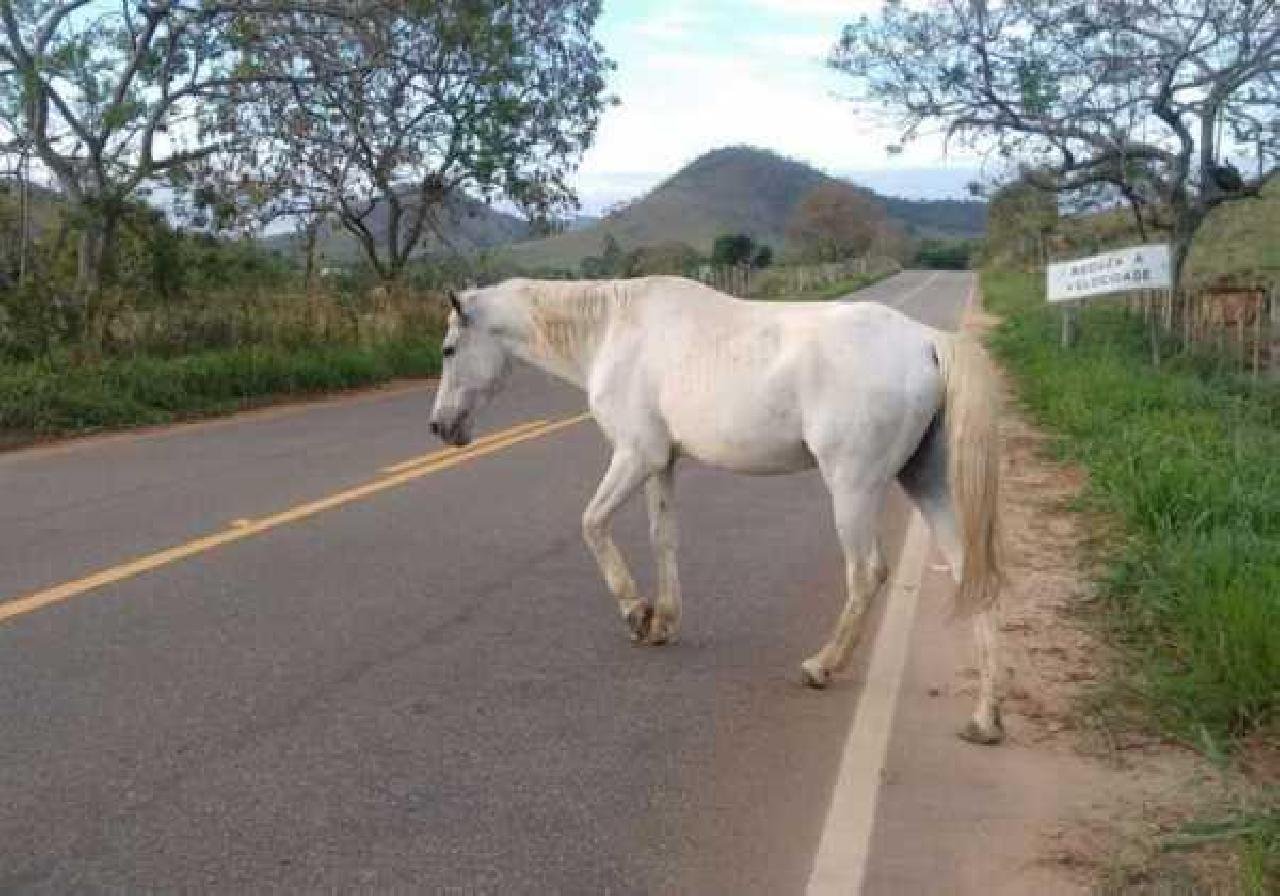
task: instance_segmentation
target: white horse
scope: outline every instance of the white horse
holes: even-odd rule
[[[453,307],[443,349],[444,363],[430,428],[449,444],[467,444],[474,414],[501,386],[515,356],[585,389],[592,414],[614,449],[608,470],[583,515],[583,533],[635,641],[656,646],[674,637],[682,604],[676,562],[677,534],[672,505],[674,463],[683,456],[741,473],[778,474],[818,467],[833,499],[836,526],[846,563],[847,603],[827,644],[801,664],[805,683],[821,689],[849,659],[866,608],[888,576],[875,533],[888,486],[897,478],[928,521],[957,582],[956,611],[974,615],[981,676],[977,707],[960,736],[979,743],[996,743],[1003,737],[998,709],[995,607],[1000,585],[996,546],[998,466],[997,399],[991,374],[980,349],[969,339],[933,329],[875,303],[771,303],[737,300],[686,278],[649,277],[631,280],[570,282],[517,279],[451,296]],[[626,564],[610,535],[610,517],[644,484],[658,572],[656,603],[642,601]]]

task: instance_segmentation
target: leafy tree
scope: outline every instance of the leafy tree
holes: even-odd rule
[[[712,263],[719,266],[736,266],[749,264],[756,250],[756,243],[751,236],[741,233],[735,234],[722,234],[714,241],[711,259]]]
[[[544,0],[515,4],[501,0],[381,0],[366,5],[366,16],[342,29],[313,27],[309,10],[291,13],[296,27],[280,33],[273,56],[276,75],[238,114],[234,127],[256,133],[278,176],[266,178],[289,210],[329,214],[354,237],[370,267],[384,280],[396,281],[449,199],[459,194],[512,200],[538,221],[576,202],[568,181],[605,108],[604,75],[610,66],[592,32],[600,10],[599,0]]]
[[[838,181],[825,181],[806,194],[795,207],[787,229],[787,238],[803,259],[825,263],[867,254],[886,215],[883,207],[867,194],[850,184]]]
[[[76,290],[83,299],[97,293],[111,270],[119,229],[130,203],[162,180],[176,188],[190,187],[198,164],[227,142],[213,127],[237,88],[258,76],[252,47],[243,38],[257,14],[252,3],[214,0],[156,0],[152,2],[97,3],[90,0],[3,0],[0,4],[0,119],[57,182],[71,209],[79,234]]]
[[[924,268],[959,270],[967,269],[976,245],[974,241],[962,240],[926,239],[921,242],[916,252],[915,263]]]
[[[991,146],[1033,168],[1043,185],[1071,196],[1125,199],[1140,213],[1159,207],[1171,215],[1176,273],[1180,272],[1193,235],[1212,207],[1257,192],[1258,181],[1246,182],[1223,157],[1228,145],[1254,154],[1260,174],[1275,163],[1280,146],[1280,4],[1250,0],[1081,0],[1069,3],[1045,3],[1038,0],[942,0],[922,9],[892,0],[875,19],[866,16],[847,26],[830,63],[865,87],[865,94],[902,114],[904,141],[940,124],[952,138]]]
[[[698,252],[690,245],[677,241],[669,241],[653,245],[640,247],[627,254],[625,266],[625,276],[642,276],[659,274],[688,275],[695,270],[700,260]]]
[[[889,219],[885,219],[879,223],[867,254],[876,258],[889,259],[905,264],[915,255],[916,248],[911,237],[901,225]]]
[[[603,274],[613,276],[623,274],[624,257],[618,241],[612,234],[606,233],[602,241],[602,249],[600,259],[600,267]]]
[[[773,263],[773,248],[767,244],[763,244],[758,247],[752,260],[752,267],[759,269],[767,268]]]

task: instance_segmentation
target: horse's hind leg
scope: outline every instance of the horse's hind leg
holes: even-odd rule
[[[1004,733],[1000,715],[998,694],[999,658],[997,618],[995,607],[979,611],[974,618],[974,631],[979,659],[980,681],[978,701],[971,719],[958,733],[961,738],[977,744],[990,745],[1003,741]]]
[[[867,608],[887,577],[887,568],[881,555],[876,535],[876,526],[883,503],[886,486],[883,482],[866,483],[851,488],[843,486],[838,477],[827,480],[833,496],[836,526],[846,563],[847,602],[827,643],[813,656],[803,662],[802,671],[806,684],[816,688],[825,687],[832,675],[847,663],[861,630],[862,619]]]
[[[964,553],[947,478],[946,446],[940,421],[936,421],[926,435],[916,453],[899,474],[899,481],[927,522],[957,584],[961,581],[964,567]],[[974,617],[973,626],[980,675],[978,699],[971,719],[959,733],[961,738],[978,744],[997,744],[1003,739],[998,697],[999,669],[998,619],[995,607],[979,611]]]
[[[621,553],[610,535],[609,524],[613,515],[650,475],[651,469],[633,452],[615,449],[608,470],[583,514],[582,523],[584,539],[595,557],[608,586],[618,603],[619,609],[631,630],[633,639],[639,641],[647,636],[654,609],[638,598],[635,582]]]
[[[681,594],[677,564],[678,531],[673,504],[674,464],[669,465],[651,476],[645,484],[650,527],[650,535],[657,567],[657,600],[645,642],[652,645],[664,644],[675,635],[681,611]]]

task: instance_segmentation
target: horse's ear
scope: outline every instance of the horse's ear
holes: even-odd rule
[[[451,289],[448,292],[448,297],[451,305],[454,311],[457,315],[459,324],[465,326],[470,320],[462,307],[456,292]]]

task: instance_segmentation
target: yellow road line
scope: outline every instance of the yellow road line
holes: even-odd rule
[[[185,559],[227,544],[254,536],[283,525],[292,523],[399,486],[416,479],[501,450],[521,442],[544,436],[576,424],[588,418],[589,414],[582,415],[554,422],[540,422],[533,426],[522,425],[461,448],[438,453],[434,460],[426,458],[420,464],[390,475],[281,512],[258,520],[237,520],[227,529],[99,571],[88,576],[51,587],[0,604],[0,623],[85,593]]]
[[[391,473],[397,473],[419,465],[462,452],[469,452],[494,442],[541,426],[549,422],[544,419],[537,419],[486,436],[476,440],[469,445],[462,447],[453,447],[439,450],[405,460],[395,464],[382,468],[382,472]]]

